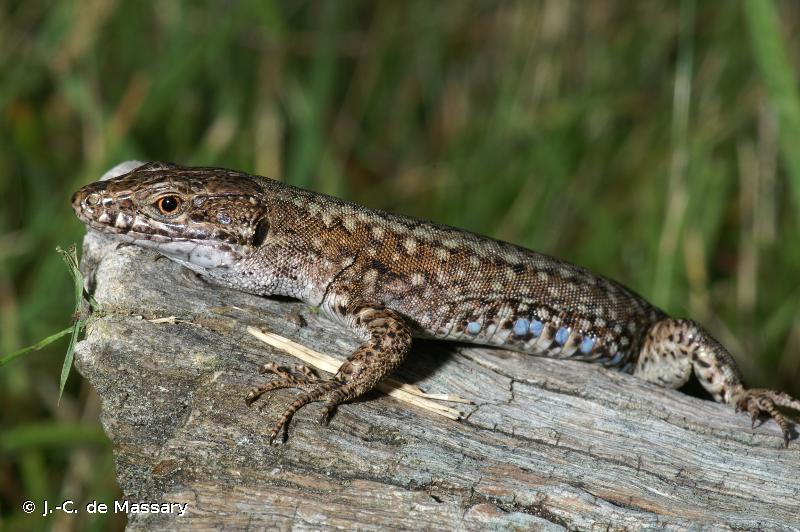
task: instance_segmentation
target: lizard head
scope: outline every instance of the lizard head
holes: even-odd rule
[[[119,176],[86,185],[73,195],[72,204],[78,218],[91,228],[111,235],[120,240],[153,249],[201,273],[220,268],[226,268],[261,245],[268,234],[267,208],[260,199],[263,195],[262,188],[254,178],[245,174],[213,168],[187,168],[165,163],[147,163]]]

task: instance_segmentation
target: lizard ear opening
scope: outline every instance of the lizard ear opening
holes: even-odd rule
[[[266,217],[260,219],[255,229],[252,240],[252,245],[255,247],[260,247],[263,243],[268,235],[269,227],[269,223]]]

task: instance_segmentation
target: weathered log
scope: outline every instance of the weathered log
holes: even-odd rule
[[[454,405],[466,411],[465,421],[452,421],[379,394],[340,407],[327,428],[319,425],[320,404],[304,407],[294,417],[286,444],[267,445],[269,429],[297,390],[273,392],[248,409],[243,399],[247,391],[265,380],[256,370],[267,361],[289,366],[297,361],[244,332],[252,324],[343,359],[359,344],[350,333],[299,302],[258,297],[212,286],[173,262],[133,246],[121,246],[91,231],[85,239],[83,265],[88,287],[103,309],[77,350],[76,365],[103,398],[102,423],[114,445],[119,482],[129,502],[188,502],[186,514],[129,513],[129,527],[277,528],[442,529],[509,529],[775,528],[800,525],[800,442],[784,449],[780,431],[772,421],[751,431],[749,418],[725,406],[645,383],[631,376],[576,362],[551,360],[500,350],[419,341],[397,377],[432,392],[454,393],[473,400],[475,405]],[[151,323],[148,319],[176,316],[178,323]],[[299,312],[305,317],[305,326],[290,316]]]

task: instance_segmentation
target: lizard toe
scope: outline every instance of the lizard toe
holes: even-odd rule
[[[765,389],[753,389],[751,390],[743,390],[741,395],[736,402],[736,410],[745,410],[751,415],[752,427],[755,428],[757,420],[764,417],[773,419],[780,427],[783,435],[784,443],[788,448],[789,441],[797,437],[793,424],[790,420],[793,416],[787,416],[779,410],[779,406],[795,409],[799,403],[790,396],[784,393]]]
[[[319,379],[318,375],[314,372],[314,370],[304,365],[298,364],[291,367],[285,366],[280,366],[273,362],[262,365],[259,369],[259,373],[263,375],[272,374],[285,379],[293,378],[300,381],[315,381]]]

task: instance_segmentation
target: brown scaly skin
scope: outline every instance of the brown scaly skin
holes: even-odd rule
[[[116,178],[87,185],[73,196],[73,208],[88,226],[134,244],[156,250],[216,283],[254,294],[291,296],[320,307],[329,317],[352,329],[364,342],[332,378],[322,379],[303,366],[290,369],[268,364],[260,370],[278,377],[246,395],[248,405],[268,391],[289,387],[303,390],[272,429],[270,441],[274,440],[298,409],[313,401],[325,401],[322,421],[326,422],[337,405],[365,394],[401,363],[410,349],[413,336],[491,345],[539,355],[588,361],[619,369],[663,386],[678,388],[694,373],[715,399],[751,413],[753,421],[766,414],[780,424],[787,446],[793,427],[778,407],[800,410],[800,402],[779,391],[744,388],[734,360],[726,350],[694,321],[674,319],[619,283],[564,261],[459,229],[379,211],[261,177],[217,168],[188,168],[165,163],[148,163]]]

